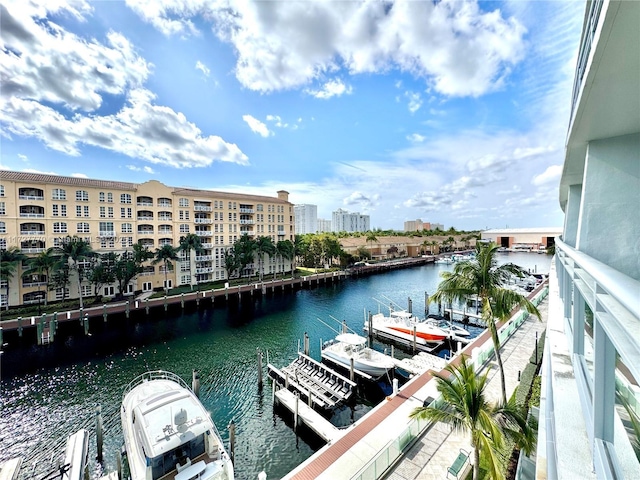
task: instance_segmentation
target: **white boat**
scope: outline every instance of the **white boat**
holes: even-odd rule
[[[233,464],[225,449],[220,436],[208,412],[193,392],[181,378],[173,373],[162,371],[150,371],[132,381],[124,391],[121,409],[121,421],[131,480],[154,480],[162,478],[169,480],[234,480]]]
[[[373,349],[366,347],[367,338],[353,333],[344,333],[336,336],[335,341],[327,342],[323,347],[321,354],[322,358],[333,362],[347,369],[351,369],[351,359],[353,359],[354,368],[376,378],[380,377],[396,366],[391,358],[384,354]]]
[[[451,321],[443,319],[440,320],[435,318],[427,318],[426,322],[439,328],[443,330],[448,333],[448,337],[454,339],[457,337],[468,337],[470,334],[470,332],[460,326],[453,324]]]
[[[448,332],[437,326],[428,322],[424,322],[412,314],[404,310],[397,310],[391,311],[389,316],[379,313],[372,316],[371,322],[374,333],[378,332],[389,336],[412,342],[414,338],[414,329],[415,331],[415,342],[424,345],[431,345],[440,343],[450,336]],[[365,321],[365,329],[368,329],[368,321]]]

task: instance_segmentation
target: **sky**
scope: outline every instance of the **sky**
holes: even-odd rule
[[[371,1],[123,0],[86,2],[82,0],[0,0],[0,170],[14,170],[141,183],[154,179],[171,186],[275,196],[278,190],[288,190],[291,203],[318,205],[318,217],[328,219],[337,208],[369,215],[371,228],[402,230],[404,221],[419,219],[462,230],[563,226],[558,197],[576,58],[585,5],[584,1]]]

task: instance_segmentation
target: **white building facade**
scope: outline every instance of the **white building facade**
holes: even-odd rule
[[[328,219],[319,219],[321,218],[317,219],[317,233],[327,233],[332,231],[332,221]]]
[[[294,205],[295,227],[295,234],[305,234],[316,233],[318,230],[317,205],[305,204],[300,204],[298,205]]]
[[[369,215],[363,215],[357,212],[351,213],[342,209],[338,209],[332,213],[332,232],[365,232],[370,230],[370,219]]]
[[[550,275],[549,314],[543,366],[536,472],[536,478],[640,479],[640,466],[631,441],[634,436],[629,427],[629,417],[640,413],[640,197],[640,2],[596,0],[587,2],[575,79],[565,158],[559,193],[560,205],[566,215],[562,237],[556,240],[555,274]]]

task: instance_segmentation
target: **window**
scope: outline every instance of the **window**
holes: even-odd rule
[[[228,221],[231,222],[233,218],[233,215],[230,211],[228,214]]]
[[[92,286],[90,285],[82,285],[81,288],[81,293],[83,297],[87,296],[91,296],[93,292],[92,291]]]
[[[191,283],[190,282],[190,275],[182,275],[180,278],[180,284],[182,285]]]
[[[88,217],[90,216],[89,213],[89,206],[85,206],[83,207],[84,217]]]
[[[126,204],[131,204],[132,202],[132,198],[130,194],[121,194],[120,197],[120,202]]]
[[[123,237],[125,236],[121,237],[121,244],[122,248],[131,247],[133,246],[133,237]]]
[[[105,197],[105,192],[99,192],[99,202],[105,202],[106,196]]]
[[[66,190],[62,189],[57,189],[57,188],[52,190],[52,199],[55,200],[66,200]]]
[[[113,207],[108,207],[107,210],[108,218],[113,218],[114,216],[114,211]]]
[[[114,232],[114,226],[113,222],[100,222],[99,225],[99,231],[102,232]]]
[[[5,202],[0,202],[0,215],[6,215],[6,209]]]
[[[109,203],[113,203],[113,194],[111,193],[107,193],[107,202]]]
[[[100,209],[100,218],[106,218],[106,207],[101,206]]]
[[[81,222],[77,224],[77,233],[90,233],[90,228],[89,223],[83,222]]]
[[[5,195],[5,189],[4,185],[0,185],[0,197],[4,197]]]
[[[6,233],[6,226],[5,222],[0,222],[0,233]]]
[[[189,199],[185,198],[180,198],[179,201],[179,206],[182,207],[188,207],[189,205]]]
[[[69,289],[67,288],[57,288],[55,291],[55,299],[58,300],[62,300],[68,298],[69,294]]]
[[[100,242],[100,248],[114,248],[115,246],[115,242],[114,237],[101,237]]]
[[[122,233],[132,233],[132,224],[130,223],[124,223],[121,225],[121,229]]]
[[[59,205],[55,204],[53,204],[52,207],[52,216],[59,216]]]
[[[147,291],[151,291],[152,289],[152,282],[143,282],[142,286],[142,290],[146,292]]]
[[[179,219],[182,220],[189,220],[190,216],[190,214],[188,210],[180,210],[179,213]]]
[[[67,223],[65,222],[54,222],[53,227],[54,234],[55,233],[67,233]]]
[[[180,228],[179,229],[180,233],[189,233],[189,225],[187,224],[180,224]]]
[[[83,190],[77,190],[76,193],[76,201],[89,201],[89,195],[87,191]]]
[[[103,288],[103,295],[107,297],[113,296],[115,294],[115,290],[113,286],[108,286]]]
[[[129,208],[122,207],[121,210],[121,218],[132,218],[132,208],[129,207]]]

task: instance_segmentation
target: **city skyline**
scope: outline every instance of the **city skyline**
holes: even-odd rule
[[[120,2],[33,4],[3,1],[1,122],[2,146],[0,168],[138,183],[153,180],[184,187],[260,195],[287,189],[293,204],[318,204],[318,217],[327,219],[338,208],[371,216],[371,228],[402,230],[403,222],[420,218],[468,231],[487,228],[561,225],[563,216],[558,204],[558,185],[562,167],[574,68],[584,6],[582,2],[533,2],[289,3],[261,2],[242,6],[214,7],[204,2],[166,2],[153,8],[132,0]]]

